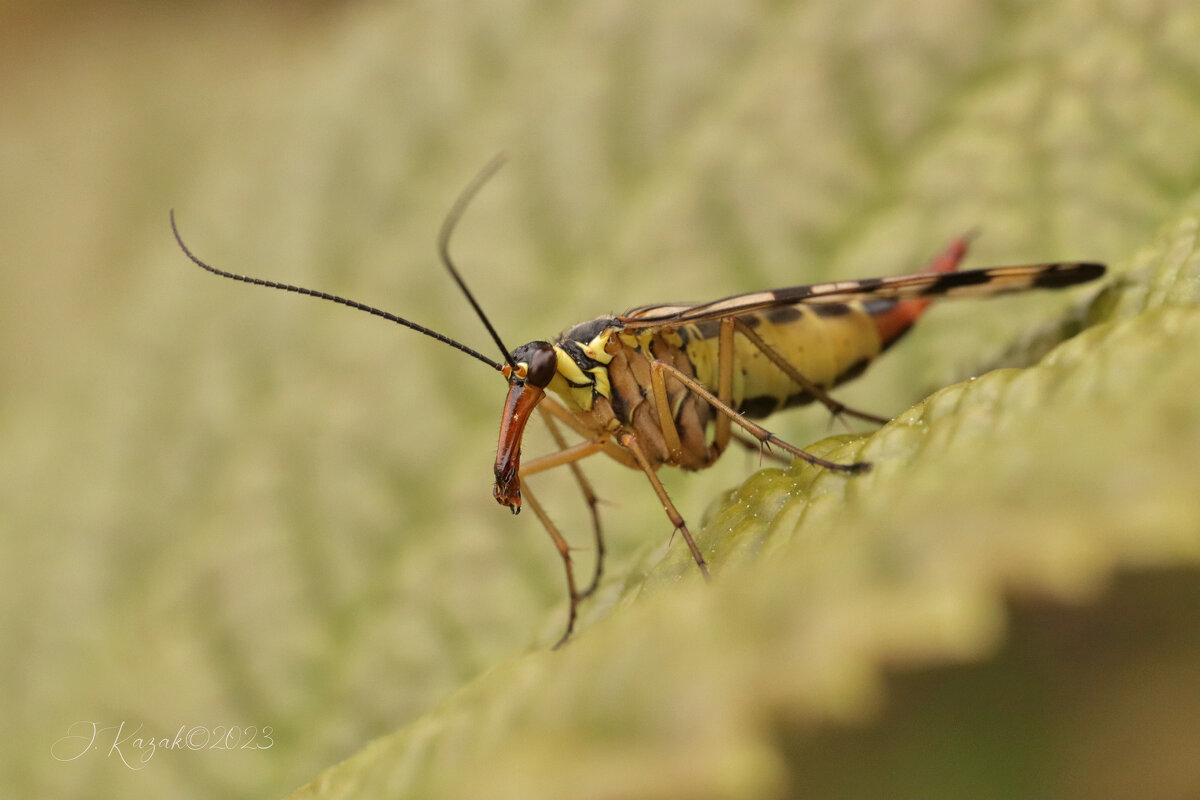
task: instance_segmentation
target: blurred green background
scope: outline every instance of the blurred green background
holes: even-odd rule
[[[0,376],[0,593],[0,797],[280,797],[345,759],[305,796],[526,796],[1197,795],[1197,616],[1196,399],[1197,191],[1200,186],[1200,9],[1190,2],[637,2],[0,3]],[[347,295],[406,316],[490,352],[485,332],[436,263],[435,233],[454,196],[498,150],[511,160],[471,207],[452,245],[460,265],[510,347],[633,305],[917,269],[951,237],[978,227],[971,266],[1087,258],[1131,276],[1088,312],[1095,327],[1043,366],[955,387],[869,440],[847,443],[885,466],[855,488],[801,471],[768,472],[711,514],[705,545],[727,557],[726,579],[700,586],[643,478],[605,462],[586,465],[603,498],[611,574],[570,648],[549,654],[565,614],[560,562],[531,514],[513,518],[489,497],[501,379],[443,346],[345,309],[217,280],[188,265],[169,235],[170,207],[192,249],[216,266]],[[1027,368],[1094,291],[945,305],[840,398],[889,416],[994,363]],[[707,474],[663,477],[694,530],[712,499],[750,475],[758,460],[733,453]],[[173,738],[180,728],[243,735],[224,748],[112,750],[119,734]],[[570,483],[547,475],[538,492],[582,549],[586,518]],[[771,427],[801,445],[840,431],[818,410],[773,419]],[[76,746],[93,723],[103,728],[92,751]],[[551,446],[537,431],[527,452]]]

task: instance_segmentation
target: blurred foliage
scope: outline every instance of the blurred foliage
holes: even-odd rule
[[[0,423],[6,457],[0,461],[0,708],[0,797],[278,797],[340,760],[298,796],[644,796],[1197,794],[1195,705],[1197,509],[1198,255],[1200,11],[1188,3],[817,2],[805,3],[82,4],[0,6],[0,245],[10,273],[0,304]],[[760,471],[710,505],[757,462],[732,455],[703,476],[663,475],[678,504],[713,557],[715,581],[703,584],[639,475],[592,463],[613,550],[606,579],[569,648],[548,653],[564,619],[560,565],[532,516],[508,516],[488,497],[500,381],[443,347],[343,310],[218,281],[188,266],[170,239],[165,210],[174,206],[191,247],[215,265],[362,298],[485,349],[484,333],[437,266],[433,242],[443,212],[476,169],[502,147],[512,158],[463,219],[453,251],[510,346],[631,305],[915,269],[950,237],[980,227],[971,265],[1091,258],[1114,265],[1106,288],[941,305],[842,400],[897,419],[874,434],[825,438],[813,451],[878,464],[853,481],[800,466]],[[56,742],[87,720],[169,738],[181,727],[273,729],[269,749],[164,750],[130,770],[106,745],[65,762]],[[570,484],[547,476],[539,493],[582,548],[587,524]],[[770,420],[772,428],[799,444],[824,436],[829,421],[813,411]]]

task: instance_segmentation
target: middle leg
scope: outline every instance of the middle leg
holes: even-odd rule
[[[705,578],[710,577],[706,562],[686,524],[641,448],[636,435],[630,431],[623,431],[616,434],[618,442],[632,454],[649,480],[674,528],[681,533],[695,561]]]

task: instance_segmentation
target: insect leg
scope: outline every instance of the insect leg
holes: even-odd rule
[[[578,464],[574,461],[567,463],[582,493],[591,517],[596,550],[595,565],[591,582],[580,594],[580,599],[586,598],[596,591],[602,575],[605,549],[598,508],[599,500]],[[543,411],[542,417],[561,452],[567,449],[568,445],[553,418],[549,413]]]
[[[765,445],[775,445],[810,463],[830,469],[852,473],[864,472],[870,469],[869,462],[857,462],[850,464],[841,464],[817,457],[787,442],[746,418],[694,380],[672,365],[659,361],[651,361],[652,370],[669,372],[692,391],[740,426]]]
[[[718,343],[718,398],[728,406],[732,401],[732,394],[734,350],[734,326],[732,318],[721,319]],[[712,455],[714,459],[722,453],[729,442],[731,431],[729,416],[718,414],[714,428],[714,437],[712,445]]]
[[[661,372],[652,371],[650,375],[651,389],[664,442],[668,451],[675,464],[682,460],[682,445],[667,394],[664,376]]]
[[[762,457],[766,457],[778,462],[785,464],[791,464],[791,459],[787,458],[781,454],[764,447],[763,443],[739,432],[733,432],[730,439],[748,451],[756,453],[760,456],[760,464]],[[722,418],[727,418],[722,415]]]
[[[567,448],[532,459],[526,463],[521,465],[520,474],[522,478],[563,465],[567,465],[605,450],[605,442],[594,439],[567,446]]]
[[[834,399],[821,387],[804,376],[773,347],[748,325],[739,318],[733,318],[733,324],[739,332],[793,381],[816,400],[822,404],[836,417],[844,414],[879,424],[886,424],[890,419],[853,409]]]
[[[554,649],[558,648],[566,642],[573,630],[577,615],[578,606],[581,596],[576,588],[574,573],[568,543],[548,516],[533,494],[524,485],[523,490],[524,500],[532,509],[551,537],[559,553],[564,565],[568,587],[569,601],[568,620],[563,634],[555,644]]]
[[[539,409],[550,415],[585,439],[600,441],[596,436],[595,429],[585,425],[552,397],[546,395],[538,405]],[[611,439],[604,438],[604,454],[615,461],[623,464],[631,469],[641,469],[635,460],[628,452],[613,444]],[[534,458],[530,464],[540,463],[545,456]],[[540,469],[549,469],[565,462],[557,462]],[[522,474],[526,473],[526,466],[521,468]]]
[[[650,481],[668,517],[676,530],[680,532],[688,546],[694,559],[705,578],[709,577],[707,564],[685,522],[666,491],[646,456],[643,452],[635,434],[629,431],[623,431],[617,434],[617,439],[621,446],[633,454],[642,470]]]

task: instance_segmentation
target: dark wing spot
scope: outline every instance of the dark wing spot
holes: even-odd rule
[[[927,295],[941,294],[956,288],[987,283],[993,278],[989,270],[973,270],[971,271],[948,273],[941,276],[923,290],[920,294]]]
[[[1033,286],[1039,288],[1059,288],[1096,279],[1104,275],[1106,269],[1104,265],[1096,263],[1080,263],[1078,264],[1056,264],[1042,273],[1036,276],[1033,282]]]
[[[884,285],[885,280],[881,278],[870,278],[857,281],[856,293],[868,293]]]

